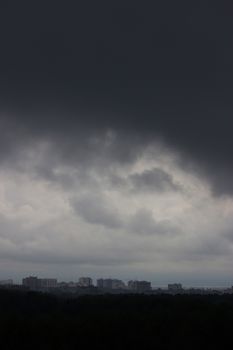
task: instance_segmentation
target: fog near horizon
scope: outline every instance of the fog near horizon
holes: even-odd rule
[[[84,275],[94,277],[114,277],[124,279],[149,279],[155,287],[172,282],[181,282],[185,285],[226,286],[233,284],[233,204],[232,113],[233,43],[232,5],[227,1],[160,1],[154,2],[127,1],[90,1],[86,3],[51,1],[37,3],[12,1],[1,5],[0,110],[0,279],[11,278],[18,281],[29,274],[69,281]]]

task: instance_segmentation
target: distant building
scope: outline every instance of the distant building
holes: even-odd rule
[[[91,287],[93,284],[92,279],[89,277],[80,277],[79,280],[78,285],[81,287]]]
[[[102,279],[97,279],[97,287],[103,289],[115,289],[113,290],[120,289],[124,289],[125,287],[124,281],[116,279],[112,279],[108,278],[109,279],[104,279],[100,278]]]
[[[108,289],[112,289],[112,279],[101,279],[103,278],[97,280],[97,287],[99,288]]]
[[[112,289],[124,289],[126,288],[125,284],[122,280],[114,279],[112,281]]]
[[[52,278],[46,279],[48,278],[39,279],[38,277],[34,276],[31,276],[24,278],[22,281],[23,286],[27,287],[32,290],[41,290],[45,289],[56,288],[57,286],[57,279],[50,279]]]
[[[136,280],[132,281],[132,280],[128,282],[128,289],[134,292],[139,292],[141,293],[146,292],[151,290],[151,282],[145,281],[138,281]]]
[[[22,281],[23,286],[27,287],[32,290],[36,290],[39,289],[39,279],[35,276],[31,276],[24,278]]]
[[[97,279],[96,284],[98,288],[103,288],[104,283],[104,279],[100,278],[102,279]]]
[[[183,290],[182,284],[180,283],[175,283],[171,284],[168,284],[168,290],[172,292],[178,292]]]
[[[57,287],[62,290],[66,290],[73,291],[77,289],[78,283],[72,281],[66,282],[62,281],[62,282],[57,283]]]
[[[44,278],[42,279],[38,279],[39,283],[39,288],[43,289],[56,288],[57,286],[57,279],[49,278]]]
[[[0,280],[0,285],[2,286],[6,286],[13,285],[13,280],[12,279],[9,279],[5,280]]]
[[[68,281],[70,282],[66,283],[67,287],[70,288],[76,288],[77,287],[77,283],[73,281]]]

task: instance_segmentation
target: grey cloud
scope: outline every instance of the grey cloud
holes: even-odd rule
[[[167,191],[181,191],[182,189],[181,185],[175,183],[173,179],[172,175],[169,174],[162,169],[158,168],[154,168],[150,170],[145,170],[144,172],[140,173],[136,173],[129,176],[129,180],[133,186],[133,190],[136,191],[143,191],[147,192],[147,191],[151,192],[156,191],[160,192]]]
[[[104,253],[106,252],[100,251],[97,253],[88,254],[86,251],[85,254],[78,253],[74,254],[73,252],[66,254],[60,251],[55,253],[51,251],[47,252],[43,249],[29,250],[23,247],[18,247],[17,249],[13,250],[6,251],[6,250],[1,253],[1,258],[5,258],[10,259],[13,261],[31,263],[29,264],[38,263],[45,264],[66,265],[70,265],[74,264],[92,266],[115,266],[113,265],[120,266],[126,264],[131,264],[139,260],[138,256],[133,256],[133,254],[120,254],[120,251],[115,252],[112,250],[108,252],[109,254]]]
[[[203,261],[207,262],[213,259],[224,257],[226,261],[232,255],[233,245],[229,243],[225,237],[219,237],[214,234],[214,235],[208,237],[204,236],[197,241],[194,239],[192,239],[192,244],[184,242],[183,241],[180,247],[178,245],[172,249],[170,254],[171,258],[175,261],[179,261],[198,262]]]
[[[178,232],[177,228],[168,221],[163,220],[157,221],[155,219],[153,215],[152,211],[151,211],[147,209],[140,209],[134,214],[129,222],[128,229],[133,233],[143,235],[154,235],[154,236],[158,235],[175,234],[175,236]]]
[[[36,237],[22,228],[22,224],[19,220],[5,217],[4,215],[0,213],[0,238],[6,242],[7,243],[8,243],[17,250],[17,246],[18,247],[22,246],[25,242],[26,241],[30,242],[34,242],[36,241]]]
[[[117,229],[122,227],[122,222],[119,216],[118,211],[111,206],[111,203],[108,203],[104,197],[105,196],[91,195],[87,195],[80,198],[71,200],[71,203],[76,213],[80,216],[87,222],[91,224],[95,224],[103,226],[107,228]]]
[[[1,259],[9,259],[12,261],[25,262],[29,264],[37,263],[48,264],[70,265],[75,264],[100,266],[105,265],[119,265],[129,264],[139,260],[137,253],[130,248],[130,246],[120,242],[114,246],[107,241],[105,249],[102,244],[94,246],[89,242],[82,241],[81,244],[78,239],[71,239],[69,233],[64,233],[59,224],[45,224],[35,228],[24,228],[21,220],[11,220],[0,213],[0,224],[1,228],[0,233],[0,251]],[[99,220],[97,220],[96,226],[100,224]],[[109,221],[105,226],[108,228]],[[101,224],[106,224],[101,221]]]
[[[106,183],[110,188],[114,188],[118,190],[124,190],[128,191],[130,186],[129,181],[127,181],[127,178],[123,178],[122,176],[119,176],[115,174],[109,173]]]

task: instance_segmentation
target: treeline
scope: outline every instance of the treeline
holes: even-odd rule
[[[156,296],[134,295],[114,295],[84,296],[76,298],[63,297],[63,298],[41,293],[0,290],[0,343],[1,349],[15,349],[20,346],[24,349],[66,349],[66,350],[87,348],[92,347],[104,349],[133,349],[137,346],[142,349],[197,349],[201,348],[224,349],[231,339],[233,320],[233,297],[229,295],[194,296],[182,295],[171,296],[167,295]]]

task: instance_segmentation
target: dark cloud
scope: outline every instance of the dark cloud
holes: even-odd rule
[[[183,166],[194,169],[210,180],[216,194],[233,194],[232,178],[233,170],[232,105],[233,51],[232,36],[233,32],[232,5],[229,1],[160,1],[143,3],[139,1],[92,1],[82,2],[72,1],[65,5],[63,1],[50,1],[36,3],[12,1],[1,4],[0,25],[1,32],[0,85],[1,118],[0,145],[1,160],[13,157],[22,147],[30,148],[33,142],[45,140],[54,145],[54,153],[60,153],[61,161],[84,162],[90,159],[90,153],[97,163],[106,155],[89,141],[97,137],[100,141],[106,130],[115,130],[118,136],[110,148],[109,159],[127,163],[144,147],[158,138],[183,154]]]

